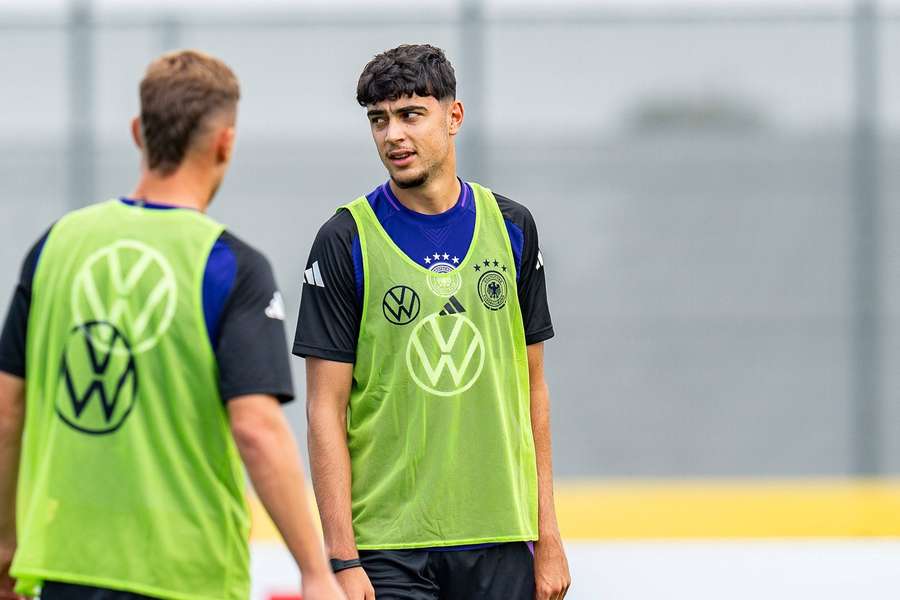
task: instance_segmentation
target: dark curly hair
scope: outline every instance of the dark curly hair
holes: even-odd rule
[[[359,79],[357,87],[357,101],[363,107],[386,100],[395,100],[401,97],[414,95],[423,96],[431,96],[439,100],[456,99],[456,79],[453,67],[441,49],[427,44],[418,45],[402,45],[378,54],[365,67]]]

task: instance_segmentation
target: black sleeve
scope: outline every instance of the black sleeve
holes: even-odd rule
[[[348,210],[340,210],[321,227],[314,242],[307,262],[293,352],[296,356],[306,357],[310,356],[334,361],[351,363],[355,362],[361,315],[361,308],[357,293],[355,268],[352,255],[353,243],[358,234],[356,223]]]
[[[24,260],[21,270],[19,281],[14,291],[0,339],[0,371],[19,377],[24,379],[26,372],[26,349],[27,329],[32,293],[32,283],[39,256],[48,235],[49,230],[35,243]]]
[[[294,398],[293,385],[286,342],[283,301],[277,287],[271,267],[264,255],[230,233],[224,232],[221,239],[234,253],[237,265],[234,283],[225,303],[221,317],[219,338],[215,353],[219,369],[220,392],[224,401],[240,396],[252,394],[265,394],[275,396],[282,402],[288,402]]]
[[[543,260],[539,246],[538,232],[533,216],[526,207],[503,196],[495,194],[503,217],[521,230],[523,234],[523,240],[518,277],[518,295],[523,317],[526,340],[526,344],[534,344],[553,338],[554,332],[548,302]]]

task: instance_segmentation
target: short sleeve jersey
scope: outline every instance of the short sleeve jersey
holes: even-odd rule
[[[308,258],[293,354],[351,363],[355,362],[356,348],[362,314],[363,273],[360,242],[356,223],[348,211],[342,209],[329,219],[319,230]],[[386,182],[368,194],[367,198],[381,225],[398,247],[413,260],[427,268],[452,268],[466,255],[474,233],[475,221],[475,204],[471,188],[462,182],[460,196],[452,209],[437,215],[426,215],[414,212],[398,201]],[[543,260],[539,247],[537,227],[531,213],[522,205],[504,196],[495,193],[509,236],[515,260],[517,291],[523,317],[526,344],[535,344],[551,338],[554,334],[548,303]]]
[[[224,401],[243,395],[256,394],[272,395],[284,403],[293,399],[294,393],[285,337],[283,300],[277,288],[271,267],[265,256],[230,232],[225,231],[216,242],[207,260],[202,287],[204,316],[208,335],[214,349],[219,373],[219,391]],[[24,260],[0,339],[0,371],[24,378],[26,371],[26,343],[33,277],[49,230],[33,246]],[[144,210],[167,210],[174,207],[121,199],[123,203],[135,205]]]

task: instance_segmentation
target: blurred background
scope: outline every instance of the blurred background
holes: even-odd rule
[[[552,398],[559,511],[576,581],[569,598],[703,598],[892,598],[900,586],[900,542],[900,423],[900,326],[900,204],[900,173],[890,168],[900,160],[900,0],[418,0],[245,1],[229,0],[0,0],[0,287],[3,312],[29,245],[67,210],[130,192],[139,172],[127,125],[138,109],[137,85],[149,60],[166,50],[192,46],[220,56],[234,68],[242,83],[237,156],[210,213],[269,255],[286,300],[292,339],[307,254],[316,232],[337,206],[371,190],[386,178],[355,95],[356,78],[372,55],[401,43],[429,42],[445,49],[454,65],[467,112],[460,143],[461,174],[529,206],[538,222],[557,336],[545,345]],[[256,529],[255,597],[295,589],[291,567],[268,527]],[[302,360],[294,359],[298,400],[287,409],[298,435],[305,437]]]

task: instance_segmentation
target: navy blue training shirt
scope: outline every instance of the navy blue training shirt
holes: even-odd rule
[[[298,356],[310,356],[342,362],[354,362],[361,318],[364,274],[358,231],[350,211],[340,210],[321,227],[310,252],[306,267],[319,277],[305,280],[293,351]],[[388,183],[383,183],[366,196],[379,222],[397,246],[415,262],[427,268],[443,263],[453,266],[466,255],[474,233],[476,211],[472,188],[463,182],[457,203],[446,212],[436,215],[427,215],[414,212],[398,201]],[[537,228],[530,212],[522,205],[495,193],[509,236],[515,260],[517,286],[527,344],[541,343],[554,335],[547,299],[543,260],[540,254]]]
[[[442,214],[430,215],[415,212],[406,207],[397,199],[388,182],[381,185],[366,196],[379,222],[397,246],[414,261],[428,269],[440,264],[454,268],[461,262],[467,253],[474,234],[476,211],[472,188],[466,183],[461,181],[461,192],[455,205]],[[520,226],[508,219],[504,219],[510,239],[516,264],[517,278],[521,261],[524,234]],[[362,251],[358,235],[353,240],[352,254],[358,299],[362,301],[363,285]]]
[[[313,277],[305,277],[293,353],[299,356],[309,356],[343,362],[354,362],[362,312],[364,277],[361,246],[355,221],[348,211],[342,209],[321,227],[306,263]],[[472,188],[462,182],[460,195],[453,207],[439,215],[426,215],[412,211],[399,202],[388,183],[384,183],[366,196],[379,222],[394,243],[415,262],[430,269],[437,265],[455,267],[466,255],[474,235],[476,211]],[[518,297],[522,311],[527,344],[539,343],[554,336],[548,305],[542,257],[540,253],[536,226],[530,213],[524,206],[495,193],[510,239],[515,262]],[[492,546],[497,544],[477,544],[424,549],[428,551],[458,551]]]
[[[224,400],[246,394],[270,394],[285,402],[293,399],[293,383],[284,343],[283,304],[267,259],[259,252],[226,230],[215,243],[207,259],[202,286],[202,302],[207,333],[215,353],[219,370],[220,392]],[[27,326],[33,277],[49,230],[35,244],[24,261],[19,283],[15,290],[0,340],[0,370],[25,378]],[[138,210],[192,210],[121,197],[121,202]],[[277,305],[278,311],[266,310],[273,304]]]

